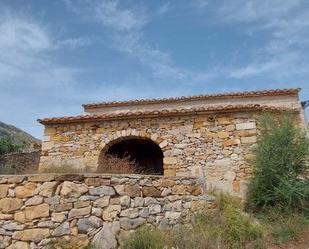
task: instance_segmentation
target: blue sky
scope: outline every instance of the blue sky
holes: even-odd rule
[[[42,138],[42,126],[35,122],[37,118],[52,116],[74,115],[82,113],[81,104],[110,100],[123,100],[135,98],[162,97],[274,88],[299,87],[303,88],[301,96],[302,100],[309,100],[309,0],[176,0],[165,1],[119,0],[0,0],[0,95],[1,103],[0,120],[20,127],[38,138]]]

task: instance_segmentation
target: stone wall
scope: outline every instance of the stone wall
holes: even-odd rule
[[[250,175],[250,166],[248,161],[251,157],[251,150],[256,142],[257,128],[257,113],[249,112],[247,113],[234,113],[164,117],[118,120],[51,125],[45,126],[45,133],[40,164],[40,168],[63,164],[68,164],[78,168],[86,168],[96,170],[100,153],[116,141],[130,137],[137,137],[150,139],[160,146],[163,152],[164,176],[197,176],[207,180],[207,188],[217,188],[241,197],[245,193],[247,180]]]
[[[5,165],[9,165],[10,166],[14,169],[15,173],[15,174],[19,174],[36,173],[38,170],[41,152],[39,149],[38,151],[26,152],[22,152],[12,153],[1,156],[0,157],[0,167]]]
[[[79,241],[80,245],[85,245],[90,241],[99,248],[116,248],[122,238],[132,231],[145,224],[153,224],[162,229],[169,229],[181,222],[185,223],[189,221],[191,213],[204,207],[208,208],[213,207],[213,199],[202,194],[202,190],[197,179],[188,177],[168,177],[133,175],[115,175],[81,174],[71,175],[47,174],[39,175],[0,176],[0,248],[46,248],[47,243],[53,238],[64,237]]]

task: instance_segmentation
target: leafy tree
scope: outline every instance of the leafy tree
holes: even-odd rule
[[[309,141],[304,131],[294,125],[292,114],[286,113],[280,118],[276,119],[268,113],[261,116],[261,132],[257,146],[254,151],[255,156],[254,163],[254,175],[249,185],[248,198],[248,206],[257,209],[263,209],[271,206],[275,206],[289,211],[296,210],[307,210],[309,202],[309,182],[307,177],[308,173]]]
[[[22,147],[21,145],[15,144],[14,144],[10,138],[6,137],[2,138],[0,138],[0,155],[3,155],[8,153],[15,152],[19,151]]]

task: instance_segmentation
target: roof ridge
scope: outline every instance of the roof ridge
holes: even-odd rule
[[[134,104],[143,104],[162,103],[178,101],[192,100],[207,99],[212,99],[228,97],[242,97],[265,96],[269,96],[286,94],[291,93],[297,94],[302,88],[281,88],[283,89],[278,89],[260,90],[254,91],[232,92],[226,92],[214,94],[206,94],[187,96],[160,98],[137,99],[120,101],[108,101],[95,103],[85,104],[81,105],[85,108],[107,107],[108,106],[124,106]]]

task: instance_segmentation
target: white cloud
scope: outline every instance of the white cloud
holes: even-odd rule
[[[60,79],[70,79],[71,83],[75,71],[54,62],[52,57],[50,57],[50,52],[54,50],[56,41],[51,38],[52,36],[46,27],[38,22],[26,17],[15,15],[8,12],[1,15],[0,24],[0,52],[0,85],[7,84],[17,84],[19,85],[26,84],[30,87],[37,86],[53,86],[59,84]]]
[[[26,15],[15,13],[7,10],[1,12],[0,23],[0,98],[2,100],[2,111],[0,115],[0,120],[18,124],[29,131],[37,137],[41,136],[41,130],[35,120],[36,118],[53,113],[52,109],[57,109],[57,100],[62,99],[64,95],[71,96],[74,91],[75,81],[81,70],[73,68],[67,66],[58,61],[54,53],[57,48],[62,41],[55,38],[57,34],[52,33],[49,28],[38,21]],[[62,46],[72,46],[72,44],[63,44]],[[24,124],[31,125],[23,127]]]
[[[36,53],[45,50],[49,49],[53,46],[46,31],[43,27],[29,20],[25,22],[25,20],[15,17],[11,16],[11,14],[7,13],[1,16],[0,21],[0,30],[1,34],[0,39],[0,45],[1,49],[11,49],[25,53]]]
[[[87,47],[93,44],[94,42],[94,40],[89,38],[90,37],[79,37],[77,38],[72,38],[60,40],[55,44],[55,49],[63,49],[67,48],[74,49],[83,47]]]
[[[232,1],[228,0],[224,0],[219,9],[219,13],[223,20],[228,21],[233,21],[250,22],[262,20],[267,20],[272,19],[279,18],[293,10],[300,7],[304,0],[243,0],[234,0]]]
[[[77,1],[65,0],[69,9],[83,18],[97,22],[98,22],[104,27],[111,28],[111,36],[113,40],[113,48],[117,50],[125,53],[136,59],[145,66],[151,69],[154,77],[162,80],[177,81],[179,84],[190,85],[200,82],[204,82],[214,77],[214,73],[197,72],[184,69],[175,65],[169,53],[154,47],[146,41],[143,29],[151,20],[150,16],[140,5],[140,8],[125,8],[121,6],[120,1],[114,0],[102,0],[86,2],[82,1]],[[163,14],[168,11],[170,7],[169,2],[161,6],[156,14],[158,15]],[[199,3],[204,5],[207,1],[199,1]]]
[[[93,8],[95,14],[95,18],[96,18],[105,25],[120,31],[126,31],[131,32],[140,28],[146,23],[146,19],[143,13],[136,13],[132,10],[128,9],[121,9],[117,1],[103,1],[94,5]]]
[[[205,8],[207,5],[208,7],[209,1],[210,0],[193,0],[192,3],[194,7],[199,8]]]
[[[171,10],[171,6],[170,2],[168,2],[164,4],[155,12],[159,15],[163,15],[170,11]]]
[[[308,76],[309,72],[308,68],[309,62],[305,61],[303,55],[307,51],[309,44],[309,15],[308,6],[304,0],[271,0],[252,0],[248,1],[242,0],[237,0],[233,1],[225,1],[223,5],[219,10],[218,15],[225,25],[245,24],[250,25],[245,28],[254,34],[253,35],[266,37],[269,36],[269,38],[264,46],[252,52],[253,59],[248,65],[238,68],[231,69],[228,73],[229,77],[239,79],[262,75],[271,77],[275,79],[285,79],[294,77],[302,74]]]

